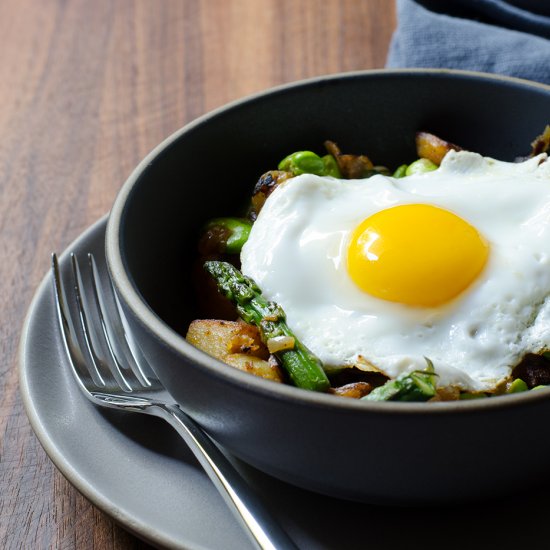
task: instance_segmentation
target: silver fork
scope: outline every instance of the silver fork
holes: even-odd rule
[[[89,284],[85,285],[76,255],[71,254],[72,284],[62,280],[57,257],[52,254],[52,268],[56,306],[61,335],[74,378],[85,396],[96,405],[131,412],[147,413],[162,418],[171,424],[188,445],[208,475],[255,545],[263,550],[292,549],[298,548],[265,508],[258,497],[203,430],[175,404],[158,379],[153,375],[150,367],[125,328],[125,321],[116,302],[116,297],[108,275],[102,277],[92,255],[88,253],[89,273]],[[70,306],[69,295],[74,302]]]

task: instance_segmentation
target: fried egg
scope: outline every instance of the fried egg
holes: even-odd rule
[[[490,391],[507,378],[526,352],[538,352],[550,346],[550,166],[545,153],[520,163],[507,163],[468,152],[449,151],[438,170],[397,179],[379,174],[365,180],[343,180],[306,174],[285,181],[269,196],[241,253],[242,272],[255,280],[266,297],[281,305],[295,334],[321,359],[327,370],[349,366],[379,370],[390,377],[426,367],[426,357],[433,361],[441,386],[453,385],[465,390]]]

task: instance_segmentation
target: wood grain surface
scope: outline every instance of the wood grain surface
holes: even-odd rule
[[[0,548],[13,549],[124,549],[149,547],[116,525],[78,493],[53,466],[29,426],[18,391],[17,351],[24,316],[36,287],[48,269],[50,251],[61,251],[95,220],[108,211],[118,189],[138,161],[161,140],[195,117],[227,102],[284,82],[335,72],[383,67],[395,21],[393,1],[385,0],[89,0],[1,0],[0,9],[0,291],[2,308],[0,345]]]

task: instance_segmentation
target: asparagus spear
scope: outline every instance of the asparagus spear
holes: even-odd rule
[[[319,359],[298,340],[286,323],[285,314],[281,307],[273,302],[269,302],[261,295],[261,291],[253,280],[245,276],[232,265],[226,262],[214,261],[208,261],[204,265],[207,272],[216,280],[219,291],[236,305],[239,315],[247,322],[258,326],[263,340],[269,346],[270,342],[279,339],[284,339],[291,347],[273,352],[289,375],[294,385],[301,388],[317,391],[326,391],[330,384]]]
[[[424,371],[417,371],[407,374],[403,374],[396,378],[375,389],[369,394],[361,399],[376,401],[386,401],[390,400],[399,401],[426,401],[435,395],[435,377],[433,363],[426,357],[427,367]]]

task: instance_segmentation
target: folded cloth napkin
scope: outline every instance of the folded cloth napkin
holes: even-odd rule
[[[398,25],[392,39],[386,66],[390,68],[405,67],[427,67],[465,69],[497,73],[524,78],[550,84],[550,0],[397,0]]]

